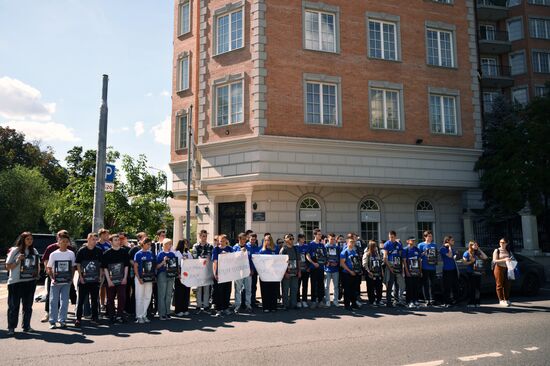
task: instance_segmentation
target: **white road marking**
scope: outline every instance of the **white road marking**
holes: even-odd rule
[[[514,354],[520,354],[523,352],[512,350],[511,349],[511,353]]]
[[[406,366],[438,366],[443,364],[444,362],[444,360],[436,360],[438,361],[433,361],[417,363],[413,364],[403,365]]]
[[[528,347],[523,349],[526,349],[524,350],[531,351],[535,351],[539,349],[538,347]]]
[[[458,360],[465,362],[470,361],[475,361],[479,359],[492,357],[493,358],[504,356],[502,354],[497,352],[493,352],[493,353],[484,354],[474,355],[470,356],[458,357]]]

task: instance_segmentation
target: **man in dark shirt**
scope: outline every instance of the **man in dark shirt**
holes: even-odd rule
[[[75,326],[79,327],[81,323],[84,303],[87,299],[89,294],[91,300],[92,323],[97,323],[98,319],[99,305],[98,301],[99,293],[99,284],[102,278],[101,263],[103,253],[101,249],[96,246],[98,238],[96,233],[90,233],[87,237],[87,243],[79,249],[76,255],[76,264],[79,275],[78,292],[78,302],[76,316]]]
[[[105,281],[107,285],[107,313],[110,319],[111,323],[117,322],[122,323],[125,321],[123,312],[125,305],[126,295],[126,288],[129,263],[129,256],[128,251],[121,248],[118,235],[111,235],[110,239],[112,247],[103,254],[102,262],[102,266],[105,276]],[[116,318],[115,316],[115,296],[117,300]]]

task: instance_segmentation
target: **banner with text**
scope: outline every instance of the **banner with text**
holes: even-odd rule
[[[247,252],[238,251],[240,252],[220,254],[218,258],[218,282],[221,283],[233,281],[237,280],[242,279],[250,275],[250,267]]]
[[[277,282],[281,281],[285,274],[287,270],[288,264],[288,255],[257,255],[252,255],[252,260],[256,269],[261,280],[265,282]]]
[[[187,259],[181,261],[181,275],[180,280],[182,284],[188,287],[197,287],[209,285],[213,284],[213,277],[212,266],[210,260],[206,259]]]

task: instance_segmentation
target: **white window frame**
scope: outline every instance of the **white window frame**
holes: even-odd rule
[[[404,99],[403,94],[403,84],[393,83],[382,81],[371,81],[369,83],[369,100],[370,122],[370,127],[375,130],[398,131],[405,131]],[[386,92],[393,92],[397,93],[398,110],[397,113],[399,125],[397,129],[387,127],[387,115]],[[374,90],[383,91],[384,95],[383,105],[384,111],[384,127],[374,126],[374,120],[372,107],[373,93]]]
[[[456,136],[462,135],[461,118],[461,113],[460,92],[456,90],[444,88],[440,88],[428,87],[428,116],[430,133],[435,135]],[[454,98],[454,109],[455,131],[451,133],[446,131],[446,127],[444,117],[444,98]],[[434,130],[434,124],[432,123],[431,106],[431,97],[438,97],[440,101],[440,105],[441,127],[441,131]]]
[[[182,92],[190,89],[190,66],[191,62],[190,53],[186,51],[178,56],[178,78],[177,80],[178,92]],[[187,64],[185,68],[184,64],[185,60]]]
[[[543,97],[547,95],[549,91],[547,87],[544,85],[535,85],[534,88],[534,93],[535,97]],[[542,94],[540,93],[542,90]]]
[[[494,99],[500,95],[500,93],[496,91],[484,91],[482,94],[484,106],[484,112],[487,113],[491,113],[493,110]],[[486,96],[491,96],[487,99]]]
[[[187,130],[189,127],[188,125],[189,121],[188,114],[186,110],[180,110],[176,115],[176,129],[177,133],[176,136],[176,150],[183,150],[187,149],[188,142],[187,141]],[[185,137],[183,140],[182,135],[182,125],[181,121],[185,118],[186,122],[185,123]]]
[[[497,77],[502,75],[499,75],[499,70],[498,59],[494,57],[481,57],[480,62],[483,77]]]
[[[341,79],[340,77],[317,74],[309,74],[305,73],[303,77],[304,122],[308,125],[342,127],[342,114]],[[319,84],[320,116],[320,123],[308,121],[307,101],[307,84]],[[323,120],[324,115],[323,94],[323,85],[335,86],[336,98],[336,123],[324,123]]]
[[[307,1],[302,1],[302,37],[303,49],[313,51],[332,53],[340,53],[340,8],[337,6],[329,5],[324,3],[320,3]],[[318,36],[319,42],[316,48],[309,48],[306,44],[306,12],[317,13],[318,21]],[[321,16],[324,14],[333,16],[334,22],[334,50],[323,50],[322,29]]]
[[[458,68],[457,56],[456,35],[456,26],[454,25],[439,22],[425,21],[425,35],[426,59],[426,63],[431,66],[447,68]],[[441,39],[441,33],[448,33],[450,37],[451,66],[442,64]],[[437,64],[430,63],[430,51],[428,41],[428,32],[437,32]]]
[[[379,204],[377,199],[371,198],[366,198],[361,201],[359,206],[360,220],[360,226],[359,231],[363,240],[375,240],[377,241],[381,239],[381,211],[382,213],[381,205]],[[376,230],[377,238],[371,238],[365,236],[362,229],[364,223],[366,227],[365,232],[368,232],[368,224],[370,223],[376,224]],[[363,209],[363,206],[367,201],[371,201],[375,204],[376,208],[371,208]]]
[[[546,6],[550,6],[550,0],[529,0],[528,3],[533,5]]]
[[[520,86],[514,87],[511,92],[512,102],[519,105],[523,106],[529,103],[529,93],[528,86],[526,85],[522,85]],[[525,99],[525,103],[520,102],[522,101],[517,101],[514,95],[515,92],[519,92],[517,91],[524,91],[525,93],[526,98]]]
[[[531,17],[528,19],[529,23],[529,27],[530,37],[533,38],[539,39],[543,39],[547,40],[550,39],[550,18],[536,17]],[[542,22],[544,26],[544,33],[546,34],[538,34],[538,28],[534,25],[539,22]]]
[[[369,58],[390,61],[401,61],[401,48],[400,41],[401,43],[400,30],[400,17],[388,14],[378,13],[367,13],[366,25],[367,33],[367,53]],[[394,27],[394,48],[395,58],[391,58],[386,55],[389,51],[384,48],[384,35],[383,28],[384,24],[391,25]],[[378,57],[372,54],[371,41],[372,34],[371,36],[370,24],[371,22],[375,23],[379,26],[380,36],[379,40],[381,45],[382,56]]]
[[[527,67],[526,54],[525,50],[520,50],[509,54],[510,75],[512,76],[519,75],[523,74],[527,72]],[[514,66],[513,68],[512,58],[515,56],[520,56],[520,54],[523,60],[523,67],[521,71],[517,70],[516,69],[514,73]]]
[[[240,124],[245,122],[246,111],[245,106],[246,86],[244,73],[239,74],[233,74],[214,81],[212,87],[212,95],[213,99],[212,106],[212,124],[213,128],[220,127],[225,127],[233,125]],[[218,124],[218,94],[219,88],[228,87],[228,124]],[[232,97],[231,90],[231,86],[239,83],[241,83],[241,98],[242,104],[241,108],[242,112],[242,120],[238,121],[232,121],[232,105],[231,101]]]
[[[178,37],[183,36],[190,33],[191,31],[192,9],[192,5],[191,0],[180,0],[178,7],[178,21],[179,19],[178,28]],[[186,6],[188,9],[188,15],[187,19],[184,18],[183,11]],[[187,26],[184,30],[185,23]]]
[[[244,0],[242,0],[235,3],[231,3],[227,4],[223,7],[214,11],[213,28],[213,50],[214,56],[222,55],[234,51],[244,48],[246,43],[246,27],[245,29],[246,21],[245,16],[246,16]],[[241,11],[242,33],[242,37],[240,46],[232,48],[232,28],[231,15]],[[230,17],[229,18],[228,27],[228,50],[219,52],[218,24],[219,19],[226,16]]]
[[[532,49],[532,63],[533,71],[534,73],[543,74],[550,74],[550,50],[542,49]],[[542,65],[541,60],[543,56],[547,59],[548,69],[549,70],[544,71],[543,72],[541,67]]]
[[[508,38],[510,42],[516,41],[524,39],[523,18],[521,17],[515,17],[513,18],[507,19],[506,23],[506,27],[508,34]],[[520,30],[520,35],[516,38],[512,38],[512,32],[510,32],[510,24],[514,22],[519,22],[520,24],[519,28]]]
[[[521,5],[522,1],[523,0],[507,0],[507,7],[512,7],[516,6]]]

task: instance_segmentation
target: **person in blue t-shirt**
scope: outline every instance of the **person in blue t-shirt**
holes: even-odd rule
[[[309,245],[305,243],[305,239],[306,239],[304,234],[298,234],[297,239],[298,243],[297,247],[300,258],[300,267],[301,275],[299,279],[298,297],[297,308],[308,308],[307,300],[308,290],[308,286],[310,274],[310,268],[309,263],[306,258],[306,256],[309,251]]]
[[[403,275],[402,244],[398,241],[396,232],[392,230],[388,235],[389,240],[384,245],[384,262],[386,267],[385,271],[386,289],[386,307],[393,307],[392,298],[392,289],[393,291],[393,297],[398,305],[404,305],[403,296],[405,288],[405,283]]]
[[[264,312],[275,312],[277,309],[277,298],[279,293],[280,287],[280,282],[265,282],[260,279],[260,283],[262,302],[262,307]],[[270,234],[266,233],[264,237],[262,248],[259,252],[259,254],[264,255],[275,255],[279,252],[276,251],[275,244]]]
[[[231,311],[229,310],[231,290],[231,282],[218,283],[218,260],[220,255],[233,252],[233,248],[229,246],[228,238],[225,234],[218,235],[219,245],[213,249],[212,256],[212,261],[214,277],[214,292],[213,297],[216,310],[216,316],[219,317],[224,315],[230,315]]]
[[[152,285],[154,278],[154,265],[155,259],[150,250],[152,241],[148,238],[145,238],[141,243],[141,249],[135,255],[133,259],[134,267],[135,282],[136,318],[136,323],[145,323],[150,321],[147,317],[147,310],[151,301]]]
[[[419,306],[418,299],[418,295],[420,284],[420,280],[422,276],[421,252],[417,246],[416,248],[416,239],[412,236],[407,239],[408,246],[403,250],[406,286],[406,300],[409,308],[414,308]]]
[[[326,252],[322,238],[321,230],[317,228],[313,231],[314,239],[309,244],[309,251],[306,258],[310,264],[311,294],[311,307],[314,308],[318,306],[326,307],[323,302],[324,294],[324,266],[326,262]]]
[[[433,241],[433,233],[429,230],[423,231],[424,242],[420,243],[418,247],[422,254],[422,293],[427,306],[430,306],[434,305],[434,288],[436,281],[436,268],[439,256],[437,245]]]
[[[253,254],[258,254],[261,249],[261,247],[258,242],[256,233],[253,232],[249,234],[249,240],[246,245],[246,248],[249,253],[250,257],[250,266],[252,275],[251,276],[251,304],[252,308],[256,308],[259,303],[256,298],[257,294],[257,290],[258,276],[256,269],[251,258]]]
[[[356,240],[353,238],[347,238],[347,248],[340,253],[340,265],[344,271],[342,271],[344,290],[344,306],[346,310],[358,309],[360,307],[357,303],[357,291],[356,293],[357,283],[361,283],[362,267],[362,262],[355,249]]]
[[[481,278],[485,271],[485,262],[488,257],[481,249],[476,241],[470,241],[468,245],[468,250],[463,255],[463,262],[466,266],[466,272],[468,276],[468,285],[469,299],[467,307],[480,307],[480,296]]]
[[[331,304],[330,299],[330,283],[332,280],[334,294],[333,295],[333,305],[338,307],[339,273],[340,251],[336,242],[336,235],[333,233],[328,233],[328,244],[325,245],[325,249],[327,257],[327,260],[324,266],[325,278],[324,286],[325,300],[325,304],[328,308]]]
[[[249,260],[249,265],[251,269],[251,273],[245,278],[234,281],[234,293],[235,291],[234,311],[237,315],[241,310],[242,299],[244,298],[245,306],[245,312],[252,312],[251,301],[251,288],[252,276],[251,254],[248,250],[248,248],[246,245],[247,238],[246,234],[243,232],[238,235],[238,244],[235,244],[233,248],[233,252],[241,251],[246,252]]]
[[[454,248],[455,241],[453,237],[449,235],[444,238],[444,245],[440,250],[440,254],[443,264],[443,289],[444,307],[453,307],[456,303],[456,298],[458,295],[458,269],[456,265],[455,258],[457,253]]]

